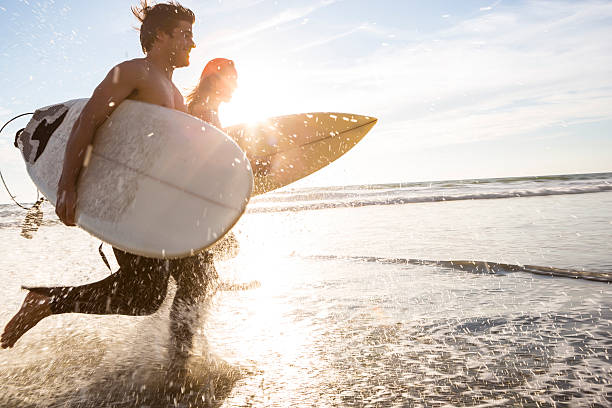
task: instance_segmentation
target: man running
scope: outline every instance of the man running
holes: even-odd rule
[[[198,316],[199,305],[217,278],[211,253],[207,251],[193,257],[171,260],[163,260],[143,257],[127,253],[114,248],[115,256],[121,269],[102,281],[75,287],[30,288],[21,308],[6,326],[1,338],[2,348],[12,347],[19,338],[42,319],[53,314],[68,313],[146,315],[156,311],[166,296],[169,275],[177,281],[177,292],[171,308],[171,361],[179,366],[184,364],[190,351]],[[63,170],[58,186],[56,213],[67,226],[74,226],[77,197],[77,182],[88,148],[92,143],[96,130],[123,100],[132,99],[186,112],[183,97],[171,79],[175,68],[189,66],[189,53],[195,46],[192,36],[192,26],[195,20],[193,12],[177,3],[163,3],[150,6],[143,0],[140,8],[132,8],[133,13],[141,21],[140,40],[145,57],[123,62],[113,68],[95,90],[75,125],[67,145]]]

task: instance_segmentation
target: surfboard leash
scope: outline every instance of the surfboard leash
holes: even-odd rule
[[[15,196],[11,193],[6,183],[0,169],[0,178],[9,196],[13,202],[21,208],[27,211],[40,206],[40,204],[38,204],[40,195],[37,189],[37,199],[35,204],[30,207],[26,207],[15,200]],[[4,124],[0,129],[0,133],[13,121],[21,117],[28,115],[32,115],[35,113],[33,112],[29,113],[24,113],[16,116],[11,119]],[[18,148],[17,141],[18,137],[24,129],[21,129],[15,133],[14,146]]]
[[[112,274],[112,269],[108,260],[106,256],[103,251],[103,248],[104,242],[102,242],[99,247],[98,250],[101,257],[104,263]]]
[[[27,207],[19,203],[9,189],[0,169],[0,179],[11,200],[19,207],[27,211],[21,227],[21,236],[27,239],[31,239],[33,237],[32,233],[38,230],[39,226],[42,224],[43,214],[41,207],[46,198],[40,196],[40,192],[37,188],[36,202],[31,207]],[[34,114],[34,112],[20,114],[14,117],[5,123],[0,129],[0,133],[13,121],[21,117]],[[25,129],[21,129],[15,133],[14,146],[18,148],[17,139]]]

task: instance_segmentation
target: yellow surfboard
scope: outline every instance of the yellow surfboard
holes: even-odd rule
[[[315,112],[274,117],[254,124],[242,124],[229,127],[224,129],[227,134],[234,139],[245,152],[250,161],[254,176],[254,185],[253,194],[258,195],[287,185],[311,174],[326,166],[346,153],[360,141],[376,123],[377,119],[372,117],[345,113]]]

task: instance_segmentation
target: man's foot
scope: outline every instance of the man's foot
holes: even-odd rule
[[[20,309],[11,320],[7,324],[1,337],[1,348],[7,348],[12,347],[19,338],[38,323],[42,319],[52,314],[50,306],[50,299],[46,296],[29,291]]]

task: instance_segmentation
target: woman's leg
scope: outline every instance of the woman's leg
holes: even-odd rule
[[[171,261],[171,272],[177,283],[177,290],[170,313],[171,351],[170,360],[177,367],[182,367],[192,350],[194,336],[201,321],[202,308],[207,299],[214,293],[218,280],[218,276],[214,265],[212,252],[206,251],[196,256]]]

